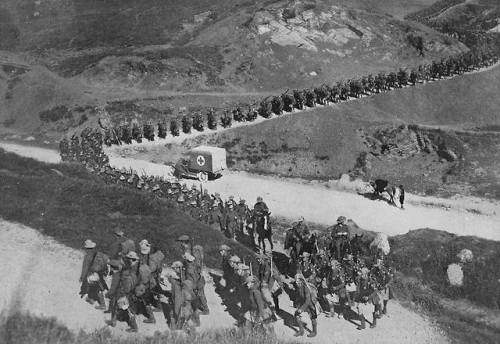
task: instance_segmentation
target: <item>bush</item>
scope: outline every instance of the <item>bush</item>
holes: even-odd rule
[[[62,105],[63,106],[57,106],[53,108],[48,110],[42,111],[39,115],[40,120],[44,122],[56,122],[62,119],[71,119],[72,117],[72,113],[66,106]]]
[[[213,109],[211,109],[207,115],[207,125],[209,129],[213,130],[217,129],[217,121],[215,113]]]
[[[413,34],[409,34],[407,37],[407,39],[408,43],[418,51],[420,56],[424,57],[424,40],[422,36],[414,36]]]
[[[191,117],[187,115],[184,115],[182,118],[181,122],[182,124],[182,131],[187,134],[190,133],[191,133],[192,125],[193,125],[193,121]]]
[[[228,111],[226,110],[221,118],[221,125],[225,128],[230,128],[232,125],[232,117]]]
[[[193,118],[193,128],[196,130],[201,132],[204,131],[204,126],[203,115],[202,117],[201,113],[197,113]]]
[[[180,135],[180,131],[178,121],[174,119],[170,121],[170,131],[173,137],[174,136],[178,136]]]

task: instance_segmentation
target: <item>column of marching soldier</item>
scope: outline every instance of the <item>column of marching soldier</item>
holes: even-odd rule
[[[215,290],[220,296],[229,313],[236,319],[238,325],[272,332],[273,322],[286,312],[280,308],[279,297],[282,293],[288,294],[295,310],[296,336],[303,336],[307,328],[309,337],[315,337],[318,331],[317,320],[318,314],[322,311],[329,317],[341,316],[357,325],[359,330],[365,329],[367,321],[371,328],[375,327],[379,318],[386,314],[393,274],[384,257],[383,248],[375,247],[370,251],[356,249],[351,245],[349,229],[345,217],[340,216],[336,225],[329,229],[327,243],[318,248],[318,244],[310,245],[312,235],[301,217],[287,232],[289,262],[281,271],[273,261],[273,254],[256,254],[257,264],[252,268],[251,258],[244,261],[232,252],[231,248],[223,243],[219,249],[222,260],[222,275],[214,278]],[[162,312],[170,329],[188,331],[200,325],[200,315],[210,314],[204,291],[205,283],[203,257],[203,247],[194,244],[186,234],[177,239],[184,252],[180,260],[167,265],[164,255],[146,240],[142,240],[138,246],[120,230],[115,230],[116,240],[107,256],[96,249],[96,243],[87,239],[83,245],[86,251],[80,280],[82,284],[80,294],[90,303],[110,314],[108,325],[115,326],[117,321],[127,322],[129,333],[138,331],[137,316],[142,315],[145,323],[156,324],[155,311]],[[105,278],[111,274],[111,282],[108,288]],[[305,325],[310,322],[311,330]],[[107,308],[105,298],[109,299]]]
[[[325,309],[328,316],[341,315],[350,320],[359,319],[358,329],[364,329],[368,320],[373,328],[378,320],[387,310],[392,272],[384,258],[388,251],[388,242],[383,240],[381,247],[371,245],[372,251],[362,245],[356,236],[351,237],[345,217],[339,217],[338,223],[321,236],[310,232],[301,217],[286,233],[285,244],[290,260],[285,272],[280,272],[270,256],[261,253],[258,257],[258,271],[254,272],[225,246],[221,246],[223,275],[215,288],[229,309],[237,310],[232,314],[240,324],[248,324],[267,330],[283,311],[279,307],[278,296],[285,291],[297,309],[295,316],[299,336],[304,334],[305,322],[311,322],[312,328],[308,336],[316,336],[318,310]],[[130,331],[137,331],[136,315],[143,314],[146,323],[155,323],[154,310],[162,310],[170,328],[184,330],[199,324],[199,315],[209,313],[204,293],[203,250],[200,245],[191,246],[188,236],[179,238],[185,252],[181,260],[165,266],[163,253],[157,250],[151,253],[151,243],[142,239],[137,250],[133,241],[124,237],[123,232],[116,231],[118,239],[108,256],[96,250],[96,244],[89,239],[85,243],[86,254],[81,275],[81,295],[90,303],[98,303],[97,308],[105,309],[105,296],[110,300],[106,311],[112,315],[108,325],[114,326],[117,321],[127,321]],[[270,240],[272,249],[271,230],[268,207],[259,196],[253,209],[249,209],[244,200],[237,203],[232,196],[225,203],[218,194],[210,195],[207,191],[154,177],[140,176],[136,172],[110,167],[106,156],[102,150],[102,133],[89,129],[82,132],[81,139],[73,135],[71,142],[62,140],[60,148],[63,160],[77,161],[85,165],[88,170],[102,177],[106,183],[118,184],[150,192],[156,196],[174,201],[178,208],[195,219],[220,228],[229,238],[236,239],[241,235],[251,238],[251,246],[255,246],[255,231]],[[111,274],[111,282],[109,288],[104,278]]]

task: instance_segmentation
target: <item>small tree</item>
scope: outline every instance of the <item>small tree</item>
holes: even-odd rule
[[[272,112],[277,115],[281,115],[283,113],[283,109],[284,105],[281,96],[274,96],[271,101]]]
[[[215,113],[213,109],[214,108],[211,108],[208,113],[207,116],[207,125],[209,129],[213,130],[217,129],[217,121]]]
[[[177,120],[176,119],[172,119],[170,123],[170,131],[173,137],[174,136],[179,136],[180,134],[179,125]]]
[[[167,134],[167,123],[164,121],[162,121],[158,123],[158,137],[162,138],[162,139],[166,138]]]
[[[246,120],[250,122],[254,121],[258,116],[258,112],[252,107],[249,107],[248,111],[246,115]]]
[[[225,110],[223,115],[221,118],[221,125],[225,128],[230,128],[232,125],[232,117],[230,113],[226,110]]]
[[[243,122],[245,119],[245,117],[240,108],[241,107],[238,107],[232,111],[233,113],[233,119],[238,122]]]
[[[367,78],[367,90],[372,93],[375,88],[375,79],[371,73]]]
[[[203,116],[200,114],[202,113],[196,113],[193,117],[193,121],[192,119],[194,129],[201,132],[204,131],[204,125]]]
[[[267,98],[263,100],[262,100],[260,104],[258,112],[260,116],[264,117],[265,118],[269,118],[272,114],[272,105],[268,98]]]
[[[193,123],[191,116],[185,115],[182,118],[181,122],[182,124],[182,131],[187,134],[192,132],[191,131]]]
[[[387,86],[395,88],[397,85],[397,77],[396,73],[392,72],[387,75]]]

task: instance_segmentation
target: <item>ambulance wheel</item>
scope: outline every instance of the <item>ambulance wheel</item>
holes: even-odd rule
[[[197,175],[199,181],[202,182],[207,182],[208,180],[208,174],[204,172],[199,172]]]

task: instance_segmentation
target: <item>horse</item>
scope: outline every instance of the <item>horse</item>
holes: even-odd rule
[[[271,224],[269,220],[270,212],[268,215],[262,215],[254,214],[253,219],[253,230],[257,233],[258,237],[258,245],[259,249],[266,253],[266,249],[265,238],[269,241],[271,248],[271,252],[274,248],[272,240],[272,231]]]
[[[394,199],[398,199],[401,191],[399,187],[397,186],[391,186],[387,180],[381,179],[376,179],[375,181],[371,181],[370,184],[373,188],[374,189],[373,194],[374,196],[379,198],[383,198],[383,196],[382,196],[385,191],[389,197],[389,203],[395,206],[397,206]]]

